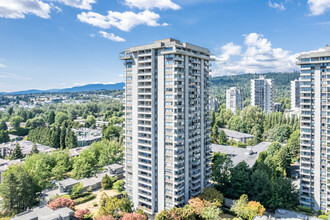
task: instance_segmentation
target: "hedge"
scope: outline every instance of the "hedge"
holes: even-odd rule
[[[310,208],[302,206],[297,206],[298,209],[305,212],[310,213],[314,213],[314,211]]]
[[[77,205],[78,205],[94,199],[96,198],[96,195],[95,194],[91,194],[84,197],[81,197],[77,199],[74,200],[76,206]]]
[[[328,218],[328,216],[326,215],[319,215],[318,218],[327,220]]]

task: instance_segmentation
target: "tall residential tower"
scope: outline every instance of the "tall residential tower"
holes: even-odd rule
[[[183,206],[190,198],[199,194],[209,183],[211,171],[210,166],[211,152],[209,139],[210,131],[209,79],[210,75],[210,50],[173,39],[156,40],[153,44],[134,47],[125,50],[121,57],[125,64],[125,155],[125,188],[135,207],[144,209],[148,214],[155,214],[164,209],[169,209],[175,206]]]
[[[263,111],[267,113],[272,112],[274,111],[273,94],[273,83],[272,79],[265,79],[264,76],[260,76],[259,79],[257,79],[251,80],[251,105],[260,107]]]
[[[330,134],[330,77],[330,47],[326,47],[323,52],[311,52],[300,55],[298,63],[301,69],[300,76],[300,98],[301,117],[300,115],[301,124],[300,129],[301,133],[300,156],[300,201],[301,205],[312,208],[317,211],[321,209],[325,212],[330,210]]]
[[[226,92],[226,109],[228,109],[232,111],[235,115],[237,110],[242,110],[243,108],[243,104],[244,100],[243,97],[243,93],[240,88],[234,87],[230,87]]]
[[[299,112],[300,106],[300,84],[299,80],[293,80],[295,81],[291,81],[291,110],[295,112]]]

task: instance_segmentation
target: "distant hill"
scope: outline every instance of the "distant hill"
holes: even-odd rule
[[[27,94],[31,94],[50,93],[64,93],[83,92],[93,91],[106,90],[118,90],[123,89],[125,84],[123,83],[118,83],[114,84],[88,84],[83,86],[79,86],[70,88],[60,89],[40,90],[34,90],[36,89],[21,91],[6,93],[0,93],[1,94],[21,95]]]

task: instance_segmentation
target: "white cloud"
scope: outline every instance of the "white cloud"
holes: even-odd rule
[[[130,11],[122,12],[124,13],[118,12],[108,11],[108,15],[102,15],[98,13],[92,12],[83,12],[77,15],[78,19],[82,22],[87,23],[100,28],[108,29],[112,27],[116,27],[123,31],[129,31],[133,28],[138,25],[157,26],[166,26],[166,23],[160,24],[158,22],[160,15],[147,10],[139,13],[135,13]]]
[[[269,7],[277,9],[281,11],[282,11],[286,10],[285,5],[284,7],[283,3],[274,3],[276,2],[272,3],[270,0],[268,3]]]
[[[309,8],[310,6],[311,15],[321,15],[325,13],[329,8],[330,10],[330,0],[308,0]]]
[[[39,0],[0,0],[0,17],[16,19],[21,18],[25,18],[25,15],[29,14],[33,14],[42,18],[50,18],[51,5],[50,5]]]
[[[4,64],[0,63],[0,68],[5,68],[7,66]]]
[[[218,57],[218,60],[223,61],[228,61],[230,58],[230,56],[240,55],[241,51],[241,46],[237,45],[233,45],[235,44],[232,42],[229,43],[221,47],[222,54]]]
[[[99,32],[104,38],[117,42],[125,42],[126,40],[120,37],[115,35],[115,34],[112,33],[108,33],[103,31],[99,31]]]
[[[297,69],[296,62],[296,58],[299,54],[293,54],[289,51],[281,48],[272,48],[271,42],[261,34],[251,33],[243,36],[245,39],[244,44],[245,50],[243,51],[241,46],[232,44],[232,42],[225,45],[221,48],[223,53],[215,57],[216,61],[216,66],[213,72],[214,75],[228,75],[248,73],[282,72],[287,71],[292,71]]]
[[[124,0],[124,3],[129,6],[132,7],[136,7],[140,9],[151,9],[155,8],[164,9],[172,9],[177,10],[181,7],[170,0]]]
[[[9,73],[0,73],[0,78],[5,78],[5,79],[10,78],[14,79],[12,78],[18,78],[17,74]]]
[[[66,5],[69,6],[82,9],[91,10],[92,8],[92,4],[96,3],[96,0],[57,0],[57,1]]]

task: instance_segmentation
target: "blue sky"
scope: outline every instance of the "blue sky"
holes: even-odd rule
[[[220,75],[276,71],[291,71],[295,69],[295,57],[302,52],[319,49],[330,43],[330,0],[142,0],[0,0],[0,91],[12,91],[32,89],[62,88],[92,83],[113,83],[122,81],[123,66],[118,57],[118,53],[129,47],[153,42],[155,40],[171,37],[186,42],[209,48],[216,58],[213,68],[213,75]]]

